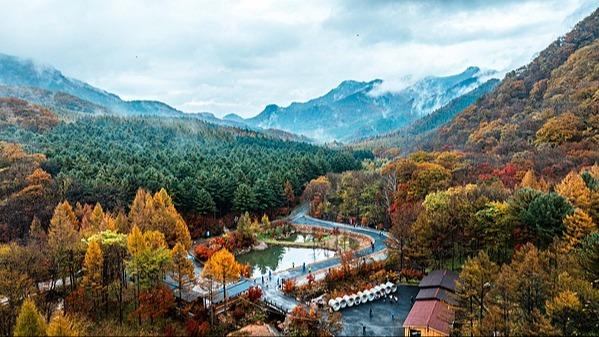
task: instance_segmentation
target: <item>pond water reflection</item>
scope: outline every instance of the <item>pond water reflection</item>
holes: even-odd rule
[[[308,248],[286,247],[273,245],[264,250],[258,251],[253,251],[249,253],[240,255],[237,258],[238,262],[250,264],[253,268],[252,273],[252,278],[260,277],[260,275],[268,275],[269,270],[274,272],[294,267],[300,267],[304,262],[308,264],[334,257],[334,251],[317,248]]]

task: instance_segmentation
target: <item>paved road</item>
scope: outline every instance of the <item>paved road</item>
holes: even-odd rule
[[[398,298],[397,303],[382,299],[350,308],[343,309],[342,314],[343,328],[340,334],[342,336],[403,336],[404,332],[402,326],[412,306],[411,299],[417,295],[419,288],[416,286],[412,286],[398,285],[398,289],[395,294]],[[373,314],[371,318],[369,312],[372,309]]]
[[[263,282],[262,278],[248,279],[244,279],[237,283],[227,286],[227,297],[233,297],[247,290],[254,285],[260,285],[263,290],[263,299],[268,302],[273,304],[287,312],[293,309],[298,303],[296,300],[284,294],[277,285],[284,279],[297,279],[306,277],[309,269],[314,273],[334,267],[340,264],[340,257],[336,257],[306,265],[305,272],[302,265],[304,261],[297,261],[296,268],[280,271],[272,274],[271,278],[265,277]],[[374,229],[353,226],[345,224],[317,219],[307,216],[308,208],[306,204],[293,211],[289,218],[292,223],[324,228],[329,229],[337,228],[368,236],[374,241],[374,250],[370,247],[363,249],[355,253],[356,257],[363,257],[377,252],[377,258],[384,258],[386,255],[386,246],[385,242],[387,238],[386,234]],[[222,289],[214,292],[214,302],[219,304],[223,299]]]
[[[297,261],[296,268],[273,273],[271,280],[266,280],[263,287],[264,296],[264,300],[274,303],[289,311],[299,303],[295,300],[285,295],[277,286],[281,279],[295,279],[306,278],[309,269],[314,273],[338,266],[341,262],[339,256],[307,265],[305,271],[302,265],[303,261]],[[387,238],[385,233],[373,229],[358,227],[340,223],[316,219],[307,215],[308,211],[307,205],[303,205],[295,210],[289,217],[292,223],[330,229],[338,228],[341,230],[349,231],[367,236],[373,239],[374,243],[374,247],[369,247],[356,252],[356,257],[363,257],[375,253],[379,253],[379,258],[383,255],[386,248],[385,242]],[[257,284],[261,284],[262,279],[256,279]]]

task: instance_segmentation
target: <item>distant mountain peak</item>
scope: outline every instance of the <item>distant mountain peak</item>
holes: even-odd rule
[[[243,122],[244,120],[242,117],[234,113],[231,113],[226,115],[221,119],[226,120],[238,122]]]
[[[336,88],[337,89],[350,88],[362,87],[367,86],[378,85],[384,82],[383,81],[382,79],[375,79],[367,82],[363,81],[349,80],[345,80],[340,83]]]
[[[341,140],[346,141],[391,131],[410,123],[419,117],[429,113],[446,104],[453,99],[474,89],[483,82],[479,79],[481,71],[479,67],[469,67],[461,73],[444,77],[428,77],[396,92],[383,91],[383,80],[375,79],[368,81],[345,80],[324,95],[301,103],[295,102],[286,107],[267,105],[261,113],[254,117],[244,120],[247,124],[264,128],[276,128],[301,134],[305,136],[323,141]]]
[[[482,70],[477,66],[470,66],[462,73],[470,73],[474,74],[479,72]]]
[[[265,107],[264,111],[273,111],[279,109],[279,106],[275,104],[269,104]]]

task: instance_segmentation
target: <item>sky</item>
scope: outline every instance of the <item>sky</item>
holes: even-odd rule
[[[547,0],[461,1],[426,0],[418,1],[360,0],[104,0],[73,1],[55,0],[0,0],[0,52],[27,58],[55,67],[65,74],[117,94],[125,99],[149,99],[162,101],[186,112],[212,112],[219,117],[232,112],[247,118],[257,114],[269,103],[282,106],[320,96],[345,80],[361,80],[384,79],[383,89],[393,91],[425,76],[456,74],[473,65],[505,72],[527,64],[536,54],[599,6],[599,0]]]

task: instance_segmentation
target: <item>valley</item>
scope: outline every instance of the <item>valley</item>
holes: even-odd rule
[[[396,70],[390,78],[378,79],[375,61],[342,77],[374,79],[362,81],[334,78],[339,84],[320,96],[287,104],[263,104],[265,98],[246,100],[242,94],[224,105],[228,112],[190,111],[194,105],[168,104],[157,100],[127,99],[64,74],[61,70],[24,57],[0,54],[0,335],[15,336],[348,336],[459,336],[595,335],[599,333],[599,108],[599,8],[580,5],[587,15],[524,64],[504,70],[469,65],[479,57],[457,58],[446,49],[449,67],[442,58],[427,66],[427,75],[410,77]],[[249,52],[262,50],[249,38],[248,47],[237,50],[243,62],[221,49],[215,69],[221,89],[228,78],[251,72],[253,82],[240,80],[231,91],[258,85],[264,76],[275,98],[282,91],[278,63],[252,58]],[[205,102],[216,102],[219,91],[207,85],[211,71],[193,72],[190,64],[213,62],[207,47],[189,63],[168,63],[169,78],[203,76],[198,87],[207,90]],[[434,46],[441,49],[447,44],[467,55],[479,40],[500,41],[525,38],[489,24],[490,35],[475,39],[469,29]],[[411,49],[424,50],[434,42],[408,29],[374,42],[366,52],[373,53],[390,46],[396,35],[408,40]],[[322,24],[335,47],[364,45],[372,30],[351,31],[351,42],[330,31],[344,25],[335,21]],[[303,76],[312,71],[287,54],[299,46],[280,42],[275,56]],[[388,57],[377,59],[388,66],[414,59]],[[296,19],[307,35],[315,28],[299,15]],[[242,105],[265,107],[256,115],[238,107]],[[165,96],[196,92],[191,86],[187,92],[173,87]],[[306,96],[301,87],[287,96]],[[522,51],[509,49],[497,59]],[[402,74],[402,85],[389,89]],[[322,51],[309,49],[310,60]],[[171,83],[164,78],[146,84]],[[401,23],[391,20],[384,29]],[[161,63],[151,63],[158,74]]]

